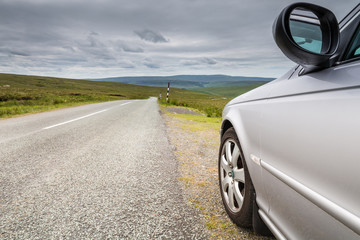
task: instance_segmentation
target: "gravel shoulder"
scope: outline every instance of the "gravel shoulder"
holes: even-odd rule
[[[175,148],[175,155],[178,161],[178,165],[181,176],[178,178],[180,182],[185,195],[186,201],[193,206],[196,212],[202,216],[206,230],[210,232],[210,239],[248,239],[252,240],[267,239],[273,239],[256,235],[250,230],[237,227],[228,217],[223,207],[219,190],[218,182],[217,158],[219,146],[219,132],[221,119],[213,120],[210,122],[202,121],[198,119],[193,120],[188,114],[178,114],[172,113],[172,110],[162,106],[162,115],[166,122],[168,135],[171,143]]]
[[[196,115],[200,115],[205,116],[205,115],[201,113],[191,109],[178,107],[168,107],[164,108],[166,112],[177,114],[185,114]]]

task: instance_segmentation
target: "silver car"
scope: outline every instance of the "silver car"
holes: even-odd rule
[[[225,209],[232,220],[241,227],[253,227],[256,232],[262,234],[272,234],[279,239],[360,239],[360,24],[360,5],[354,8],[339,24],[331,11],[322,7],[307,3],[295,3],[285,8],[274,22],[273,33],[275,41],[284,54],[298,65],[283,76],[261,87],[240,96],[229,102],[224,109],[221,131],[221,144],[219,152],[219,180],[220,190]]]

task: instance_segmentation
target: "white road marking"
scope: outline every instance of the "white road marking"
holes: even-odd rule
[[[51,129],[52,128],[63,125],[69,123],[83,119],[100,113],[107,111],[112,108],[107,108],[109,109],[106,109],[92,113],[84,116],[80,117],[67,121],[60,123],[50,126],[43,128],[43,130]],[[122,106],[130,103],[132,102],[127,102],[125,103],[124,103],[118,106]]]
[[[120,105],[121,106],[131,103],[132,102],[127,102]],[[138,100],[134,100],[132,101],[136,101]]]

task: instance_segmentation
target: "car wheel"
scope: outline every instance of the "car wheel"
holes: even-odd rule
[[[253,200],[254,190],[243,155],[240,144],[235,131],[234,128],[229,128],[224,134],[221,140],[218,163],[219,182],[221,195],[225,209],[232,221],[241,227],[252,227],[252,220]]]

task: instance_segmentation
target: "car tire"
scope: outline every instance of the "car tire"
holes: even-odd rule
[[[234,128],[229,128],[222,137],[219,153],[218,166],[219,182],[221,195],[226,212],[234,223],[241,227],[248,228],[252,226],[253,197],[255,191],[249,174],[239,141]]]

